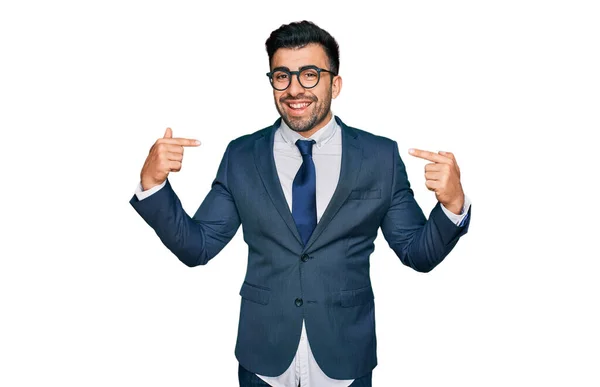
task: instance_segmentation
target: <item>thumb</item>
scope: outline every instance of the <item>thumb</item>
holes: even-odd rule
[[[163,138],[172,138],[172,132],[171,128],[168,127],[166,130]]]

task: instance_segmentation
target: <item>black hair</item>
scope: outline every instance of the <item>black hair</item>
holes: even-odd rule
[[[265,44],[269,59],[270,64],[274,54],[280,48],[300,48],[312,43],[320,44],[324,49],[329,59],[330,70],[337,75],[339,71],[339,46],[335,39],[326,31],[322,29],[312,22],[304,20],[300,22],[293,22],[287,25],[283,25],[271,33]]]

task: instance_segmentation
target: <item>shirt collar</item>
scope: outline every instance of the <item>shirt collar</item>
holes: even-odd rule
[[[282,120],[279,128],[281,131],[282,136],[286,143],[287,143],[291,146],[295,146],[295,143],[298,139],[305,140],[311,139],[316,141],[315,147],[320,148],[323,146],[332,138],[336,131],[337,123],[333,114],[332,113],[332,118],[327,124],[312,135],[308,138],[303,137],[302,135],[297,132],[293,130]]]

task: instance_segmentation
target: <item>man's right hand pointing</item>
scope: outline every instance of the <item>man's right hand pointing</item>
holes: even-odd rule
[[[151,148],[148,155],[141,172],[141,184],[144,191],[161,184],[167,179],[169,173],[173,171],[176,172],[181,169],[183,156],[184,147],[196,146],[200,146],[200,141],[192,139],[180,138],[173,138],[171,128],[167,128],[163,138],[158,139]]]

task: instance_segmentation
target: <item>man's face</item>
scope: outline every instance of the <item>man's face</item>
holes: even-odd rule
[[[298,81],[296,75],[291,75],[291,85],[285,90],[281,91],[273,90],[276,107],[283,120],[293,130],[309,136],[325,125],[331,118],[330,106],[332,98],[336,98],[341,89],[341,77],[325,72],[321,72],[320,80],[314,88],[305,89]],[[302,48],[293,49],[289,48],[281,48],[276,51],[272,59],[271,68],[283,67],[295,72],[304,66],[314,65],[320,68],[330,70],[329,61],[324,49],[320,44],[309,44]]]

